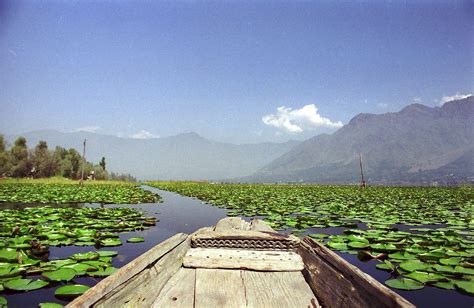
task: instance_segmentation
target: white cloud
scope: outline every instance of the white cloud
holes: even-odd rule
[[[384,109],[388,107],[388,104],[386,103],[377,103],[376,107],[379,108]]]
[[[96,131],[100,129],[100,126],[83,126],[85,127],[77,128],[76,131],[79,131],[92,133],[98,132]]]
[[[440,101],[439,104],[442,105],[445,103],[450,101],[464,99],[469,97],[473,95],[471,94],[463,94],[457,93],[451,96],[443,96]]]
[[[422,101],[421,97],[414,97],[413,100],[415,103],[420,103]]]
[[[294,109],[283,106],[277,108],[277,114],[269,114],[262,117],[262,120],[264,124],[285,130],[290,133],[300,133],[307,129],[320,128],[339,128],[343,126],[341,121],[334,122],[327,118],[322,117],[318,112],[317,108],[314,104],[310,104],[298,109]]]
[[[140,130],[140,131],[136,133],[129,136],[130,138],[137,139],[144,139],[159,138],[159,136],[157,135],[155,135],[148,131],[144,130]]]

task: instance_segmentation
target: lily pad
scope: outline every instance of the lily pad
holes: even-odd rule
[[[412,279],[406,278],[398,278],[396,279],[390,279],[386,281],[385,280],[385,284],[392,288],[404,290],[418,290],[423,288],[424,284],[418,281]]]
[[[344,251],[348,249],[347,244],[342,242],[336,242],[330,241],[332,242],[328,242],[327,245],[332,248],[337,250]]]
[[[84,285],[77,284],[73,285],[67,285],[60,287],[59,288],[55,290],[55,296],[60,297],[69,298],[73,298],[78,296],[81,295],[87,291],[91,287]]]
[[[73,269],[69,268],[64,268],[64,267],[55,271],[49,272],[43,272],[42,275],[44,277],[51,281],[68,281],[72,280],[75,276],[77,272]]]
[[[12,248],[3,248],[1,249],[0,250],[0,261],[8,262],[12,262],[16,261],[17,255],[17,250]]]
[[[8,304],[8,302],[6,298],[1,296],[0,297],[0,308],[4,308],[4,307],[6,308]]]
[[[363,248],[369,247],[370,244],[365,242],[353,241],[351,242],[350,242],[346,245],[352,248],[362,249]]]
[[[432,284],[434,286],[439,288],[446,289],[450,290],[455,289],[455,286],[453,281],[449,280],[447,281],[438,281]]]
[[[399,267],[406,271],[411,272],[419,270],[425,270],[430,267],[429,266],[428,264],[418,260],[409,260],[411,261],[407,261],[400,263]]]
[[[113,257],[118,255],[118,251],[113,251],[109,250],[111,251],[105,250],[97,250],[99,251],[95,251],[101,256],[99,257]]]
[[[96,260],[100,258],[100,256],[97,252],[91,251],[90,252],[82,253],[77,253],[72,255],[71,258],[77,261],[87,261]]]
[[[143,237],[134,237],[127,239],[127,242],[132,243],[138,243],[143,242],[145,241]]]
[[[116,238],[107,238],[103,239],[98,243],[102,246],[107,246],[105,247],[114,246],[118,246],[122,245],[122,243],[120,239]]]
[[[40,303],[39,306],[41,308],[61,308],[65,306],[62,305],[57,303],[47,302],[43,302],[45,303]]]
[[[11,290],[20,291],[29,291],[39,289],[49,284],[48,282],[43,280],[21,279],[14,279],[16,280],[11,280],[4,283],[4,287]]]
[[[470,295],[474,295],[474,281],[456,281],[455,284],[456,287],[462,291]]]
[[[437,274],[435,273],[431,273],[420,271],[415,271],[405,275],[408,277],[423,283],[439,281],[440,280],[444,279],[446,278],[442,275]]]

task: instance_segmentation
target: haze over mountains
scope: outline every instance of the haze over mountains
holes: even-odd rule
[[[89,161],[97,162],[102,156],[106,157],[108,170],[129,173],[141,179],[182,180],[224,180],[229,179],[254,182],[326,182],[353,183],[359,181],[359,153],[362,154],[366,178],[373,183],[431,183],[435,181],[442,183],[472,182],[474,178],[474,96],[464,99],[445,103],[442,107],[429,107],[419,104],[412,104],[398,112],[382,114],[358,114],[347,124],[332,134],[319,135],[302,142],[292,141],[284,143],[266,143],[238,145],[208,140],[194,133],[187,133],[165,138],[135,139],[81,132],[66,133],[50,130],[36,131],[24,134],[31,149],[41,140],[47,141],[50,148],[59,145],[67,148],[73,147],[82,152],[82,142],[86,137],[88,146],[86,156]],[[11,143],[18,136],[6,136]]]
[[[186,133],[164,138],[141,139],[125,138],[86,132],[72,132],[66,133],[53,130],[42,130],[22,134],[27,140],[29,148],[33,148],[40,140],[46,140],[50,149],[58,145],[67,148],[76,148],[81,154],[83,140],[87,139],[86,159],[98,163],[102,156],[106,157],[107,168],[114,172],[129,173],[140,179],[183,180],[217,180],[245,176],[253,173],[274,159],[289,151],[298,141],[290,141],[283,143],[267,143],[238,145],[208,140],[195,133]],[[7,136],[7,140],[12,143],[17,136]]]
[[[263,168],[248,180],[259,181],[294,181],[317,182],[357,182],[360,178],[358,153],[362,154],[366,178],[371,182],[388,183],[414,183],[438,181],[443,183],[464,182],[472,181],[474,174],[474,96],[465,99],[448,102],[441,107],[432,108],[419,104],[413,104],[406,107],[399,112],[382,114],[359,114],[346,125],[331,135],[318,135],[301,143]]]

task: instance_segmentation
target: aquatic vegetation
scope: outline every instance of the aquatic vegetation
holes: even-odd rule
[[[363,190],[356,186],[316,185],[262,185],[240,184],[215,184],[192,182],[155,182],[148,185],[175,192],[200,199],[216,206],[228,209],[228,216],[262,216],[274,229],[290,231],[300,236],[308,235],[314,240],[343,253],[357,254],[360,260],[373,262],[379,270],[388,271],[393,278],[386,281],[387,285],[393,288],[407,290],[417,290],[427,285],[447,289],[457,289],[463,293],[473,295],[472,289],[474,270],[474,189],[469,186],[458,188],[388,187],[369,187]]]
[[[94,246],[98,249],[104,246],[114,246],[123,244],[118,237],[118,233],[146,229],[155,224],[157,219],[153,217],[145,217],[143,213],[132,208],[122,207],[116,208],[90,207],[76,208],[56,208],[48,206],[42,206],[15,210],[6,210],[0,211],[0,291],[5,289],[11,292],[24,292],[36,290],[47,286],[56,287],[55,295],[61,298],[72,298],[83,293],[89,287],[78,285],[71,285],[67,283],[74,283],[74,278],[83,276],[98,277],[107,277],[117,270],[111,263],[113,257],[118,255],[118,251],[108,250],[91,250],[86,252],[74,253],[65,259],[49,260],[49,247],[73,245],[80,246]],[[0,307],[7,304],[0,297]],[[136,237],[135,241],[144,240]]]
[[[4,182],[0,181],[0,202],[19,203],[84,203],[127,204],[156,202],[160,199],[157,195],[145,190],[141,189],[137,186],[132,184],[117,183],[113,184],[91,184],[79,185],[76,183],[72,184],[44,183],[18,183]]]
[[[84,285],[76,284],[74,285],[69,285],[63,286],[59,288],[55,291],[55,295],[59,297],[73,298],[78,296],[86,292],[90,287]]]

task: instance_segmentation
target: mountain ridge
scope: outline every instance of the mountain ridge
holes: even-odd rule
[[[22,134],[6,136],[7,140],[11,143],[19,136],[24,136],[27,140],[28,147],[33,148],[41,140],[47,141],[49,148],[57,146],[68,148],[74,148],[82,153],[83,140],[87,139],[86,157],[88,161],[98,162],[102,156],[106,157],[107,165],[110,171],[129,173],[140,179],[183,180],[220,180],[234,177],[245,176],[253,173],[273,159],[284,153],[300,142],[292,140],[282,143],[261,143],[235,144],[216,141],[205,138],[194,132],[188,132],[166,137],[145,139],[130,138],[83,131],[63,132],[48,129],[28,132]]]
[[[247,180],[271,181],[340,182],[357,182],[359,178],[358,153],[362,154],[368,180],[384,183],[403,183],[405,175],[411,181],[449,181],[441,174],[433,176],[434,171],[452,163],[474,149],[471,144],[474,139],[474,100],[472,96],[465,99],[447,102],[442,107],[431,107],[420,104],[408,105],[398,112],[375,114],[361,113],[352,118],[348,123],[332,134],[319,135],[306,140],[261,169]],[[474,175],[471,166],[458,166],[458,173],[463,174],[462,178],[448,180],[453,181],[469,182]],[[452,164],[449,170],[454,170]],[[432,175],[425,177],[424,173]]]

